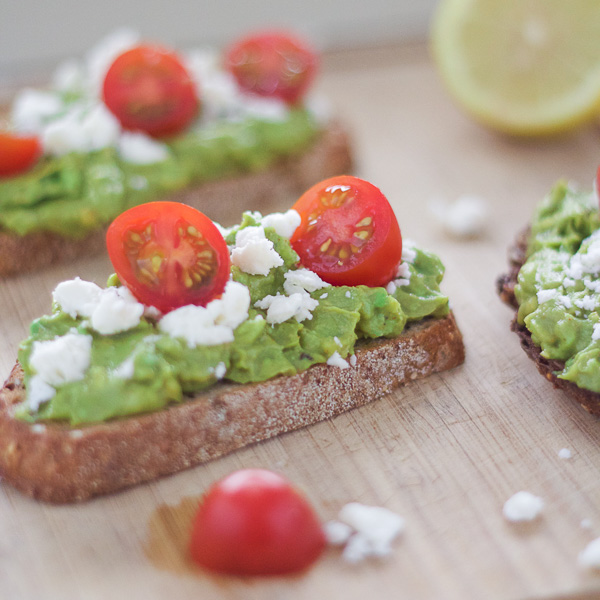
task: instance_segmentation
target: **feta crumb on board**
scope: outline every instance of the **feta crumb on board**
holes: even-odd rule
[[[472,195],[462,195],[453,201],[449,201],[439,198],[432,199],[429,204],[429,209],[431,214],[439,223],[448,234],[458,238],[466,238],[479,236],[483,233],[489,215],[487,204],[482,198]]]
[[[527,491],[519,491],[508,499],[503,506],[503,515],[508,521],[515,522],[523,522],[532,521],[540,515],[544,507],[544,502],[542,498],[538,497]]]
[[[263,227],[273,227],[277,234],[287,239],[290,239],[301,222],[301,218],[298,212],[294,209],[290,209],[284,213],[272,213],[261,218],[261,223]]]
[[[570,449],[566,448],[562,448],[558,453],[559,458],[564,459],[566,460],[571,458],[572,457],[572,453]]]
[[[584,549],[578,556],[578,564],[584,568],[600,570],[600,537],[590,541]]]
[[[349,363],[340,355],[338,351],[336,351],[327,359],[327,365],[337,367],[342,369],[346,369],[350,367]]]
[[[266,320],[269,324],[275,324],[282,323],[294,317],[299,322],[312,319],[312,311],[318,306],[318,301],[314,299],[307,293],[296,292],[288,296],[277,293],[275,296],[269,295],[255,302],[254,306],[267,311]]]
[[[390,554],[393,540],[404,531],[405,525],[404,519],[392,511],[384,507],[370,506],[355,502],[343,506],[338,515],[338,519],[324,524],[324,532],[328,543],[339,546],[345,545],[341,556],[347,561],[354,564],[371,557],[384,557]]]

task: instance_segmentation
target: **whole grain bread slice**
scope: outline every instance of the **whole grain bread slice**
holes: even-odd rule
[[[349,133],[340,122],[332,121],[309,148],[300,155],[285,158],[265,170],[209,182],[193,188],[185,189],[161,199],[182,202],[196,207],[212,219],[224,225],[234,224],[243,210],[257,210],[265,214],[286,208],[314,183],[332,176],[353,172],[352,146]],[[105,242],[105,230],[103,229],[81,239],[68,238],[56,233],[40,231],[22,236],[0,228],[0,278],[40,269],[56,263],[72,261],[78,257],[102,252]]]
[[[545,359],[541,354],[541,348],[534,343],[530,333],[524,325],[519,324],[517,319],[518,303],[515,297],[514,290],[517,280],[519,271],[526,259],[527,239],[530,228],[526,228],[518,234],[508,252],[509,267],[508,271],[497,279],[496,283],[497,291],[502,301],[515,309],[515,315],[511,323],[511,330],[518,335],[521,346],[530,359],[534,361],[539,372],[552,383],[554,387],[562,390],[591,414],[600,415],[600,394],[580,387],[573,382],[557,378],[556,373],[564,369],[565,363],[561,361]]]
[[[25,398],[22,369],[17,363],[0,393],[0,473],[6,482],[37,499],[57,503],[80,501],[173,473],[220,456],[246,445],[315,423],[380,398],[402,384],[460,365],[464,360],[464,341],[452,315],[439,319],[427,318],[411,325],[397,338],[360,342],[356,348],[356,364],[346,369],[320,364],[293,376],[281,376],[264,382],[247,385],[220,383],[204,393],[161,411],[74,429],[62,424],[31,424],[14,418],[14,410]]]

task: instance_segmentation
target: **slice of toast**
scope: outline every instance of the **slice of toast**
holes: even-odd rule
[[[14,418],[15,407],[25,399],[22,368],[17,363],[0,393],[0,473],[5,481],[34,498],[57,503],[78,501],[167,475],[223,455],[248,444],[315,423],[380,398],[402,384],[458,366],[464,361],[464,348],[461,334],[451,313],[442,319],[428,318],[409,325],[398,338],[359,342],[355,347],[356,364],[346,369],[320,364],[292,376],[280,376],[264,382],[246,385],[219,383],[208,391],[161,411],[74,429],[61,424],[32,424]]]
[[[515,240],[509,250],[508,256],[510,269],[496,280],[497,291],[502,301],[515,309],[515,315],[511,323],[511,328],[518,336],[522,347],[530,359],[534,361],[539,372],[557,388],[562,389],[571,398],[583,406],[585,410],[592,414],[600,415],[600,394],[581,388],[574,383],[557,377],[555,373],[563,370],[565,365],[562,361],[545,359],[541,354],[541,348],[534,343],[529,332],[526,327],[518,323],[517,317],[518,305],[514,292],[514,288],[517,282],[518,274],[526,259],[527,241],[529,228],[526,228],[517,235]]]
[[[266,214],[286,207],[314,183],[332,176],[354,171],[350,136],[341,123],[332,121],[303,155],[287,157],[263,171],[245,174],[227,179],[212,181],[196,187],[183,190],[160,199],[177,201],[192,205],[223,225],[233,225],[242,210],[257,210]],[[0,278],[40,269],[57,263],[71,261],[78,257],[101,252],[105,246],[105,230],[103,229],[81,239],[68,238],[55,233],[41,231],[21,236],[0,228]]]

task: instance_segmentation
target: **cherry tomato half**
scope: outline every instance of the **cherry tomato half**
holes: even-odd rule
[[[121,282],[126,285],[137,299],[144,304],[157,307],[160,311],[165,312],[190,304],[205,306],[208,302],[222,294],[230,274],[229,250],[221,234],[209,218],[192,207],[174,202],[152,202],[129,209],[116,218],[107,230],[107,248],[110,259]]]
[[[290,240],[303,265],[314,271],[324,280],[334,285],[351,285],[384,286],[395,276],[402,252],[402,240],[399,226],[392,208],[380,190],[368,182],[352,176],[337,176],[317,184],[304,193],[293,207],[301,215],[301,223]]]
[[[42,147],[39,139],[35,136],[25,136],[4,132],[0,132],[0,176],[11,176],[16,175],[25,171],[32,167],[37,161],[42,152]]]
[[[189,548],[192,558],[200,565],[212,571],[236,575],[272,575],[294,573],[305,569],[319,557],[325,546],[325,538],[321,525],[309,504],[282,476],[267,470],[259,469],[247,469],[235,472],[216,483],[208,492],[200,505],[193,524]]]
[[[257,95],[278,98],[289,104],[296,103],[304,94],[314,78],[318,62],[317,55],[301,41],[284,32],[265,32],[248,36],[234,43],[226,53],[225,61],[227,69],[232,73],[243,90]]]
[[[157,46],[141,45],[129,50],[117,57],[108,70],[103,85],[103,95],[105,104],[117,118],[125,129],[144,132],[156,138],[175,134],[185,129],[195,119],[199,106],[195,86],[189,74],[175,53]]]

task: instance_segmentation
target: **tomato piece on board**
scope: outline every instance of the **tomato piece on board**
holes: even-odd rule
[[[38,136],[22,135],[5,132],[0,132],[0,176],[12,176],[23,172],[29,169],[35,164],[42,153],[42,147]]]
[[[199,103],[195,85],[186,69],[175,53],[162,47],[149,45],[141,45],[126,51],[117,57],[107,71],[103,85],[103,98],[106,105],[117,118],[125,129],[144,132],[155,137],[162,137],[178,133],[185,129],[196,117],[199,107]]]
[[[351,285],[384,286],[395,277],[402,253],[402,241],[400,229],[393,210],[386,198],[378,188],[368,182],[352,176],[337,176],[318,183],[303,194],[293,207],[301,215],[301,223],[290,240],[303,265],[317,273],[323,280],[334,285]]]
[[[221,295],[230,276],[230,261],[228,248],[222,235],[209,218],[199,211],[187,205],[167,201],[148,203],[129,209],[116,218],[107,230],[107,248],[110,259],[121,282],[126,285],[138,300],[147,305],[154,306],[164,313],[179,307],[191,304],[202,306]]]
[[[243,90],[257,95],[278,98],[289,104],[294,104],[303,96],[313,80],[317,69],[318,59],[316,53],[301,41],[286,33],[273,31],[255,34],[243,38],[232,45],[226,53],[225,61],[227,69],[232,73]]]
[[[285,478],[268,470],[258,469],[246,469],[235,472],[218,482],[208,491],[200,505],[193,523],[189,547],[192,558],[201,566],[215,572],[237,575],[279,575],[302,571],[315,562],[324,549],[326,541],[321,525],[313,510],[304,497],[297,492]]]

